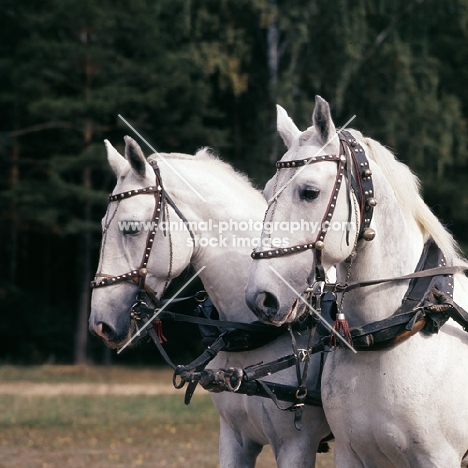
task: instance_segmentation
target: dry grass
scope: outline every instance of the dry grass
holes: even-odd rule
[[[199,391],[190,406],[184,406],[182,395],[59,395],[51,396],[41,395],[29,396],[14,394],[0,394],[0,468],[86,468],[161,467],[180,468],[189,466],[205,468],[218,468],[217,440],[219,428],[217,412],[212,405],[208,395]],[[152,369],[110,368],[59,366],[21,367],[0,366],[0,382],[16,382],[19,389],[25,382],[48,383],[101,383],[105,382],[135,384],[150,383],[154,385],[170,382],[171,374],[166,370]],[[275,466],[271,450],[267,447],[259,458],[257,466],[263,468]],[[330,454],[321,456],[317,466],[324,468],[332,467]]]
[[[160,382],[171,383],[172,375],[171,369],[167,368],[150,367],[104,366],[77,366],[55,365],[31,366],[22,366],[0,365],[0,382],[11,381],[48,382],[48,383],[57,382],[116,383],[155,383]]]

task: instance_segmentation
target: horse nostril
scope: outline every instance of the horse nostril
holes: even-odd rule
[[[277,298],[272,294],[268,292],[264,292],[263,295],[263,308],[272,311],[276,312],[278,308],[279,304]]]
[[[246,300],[248,305],[251,309],[259,318],[264,317],[273,317],[277,312],[279,308],[279,302],[275,295],[271,293],[265,291],[246,296]]]
[[[125,321],[121,320],[120,323],[117,319],[115,325],[113,321],[101,320],[94,320],[94,318],[90,320],[89,328],[93,335],[97,336],[103,339],[106,344],[112,347],[116,347],[126,340],[130,332],[129,325],[129,320]]]
[[[104,322],[98,322],[93,325],[90,325],[90,330],[93,334],[102,338],[106,340],[111,340],[115,337],[116,333],[114,331],[109,325]]]
[[[104,337],[108,339],[112,339],[114,333],[111,327],[105,323],[103,322],[99,322],[98,325],[99,334]]]

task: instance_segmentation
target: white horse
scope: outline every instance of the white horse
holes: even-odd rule
[[[323,239],[305,229],[290,235],[290,244],[307,245],[290,255],[268,255],[264,248],[262,257],[253,263],[245,296],[251,308],[263,321],[277,325],[296,319],[297,292],[302,294],[307,288],[320,251],[319,259],[325,269],[336,264],[338,283],[353,283],[405,275],[414,272],[426,241],[432,238],[443,252],[447,265],[465,265],[452,238],[421,199],[417,178],[382,145],[354,130],[350,131],[369,159],[369,165],[361,164],[362,177],[372,177],[374,191],[364,196],[374,199],[363,207],[347,183],[350,173],[345,166],[341,189],[334,200],[338,166],[345,164],[343,154],[327,102],[317,95],[312,127],[301,133],[283,108],[278,107],[278,130],[288,149],[281,161],[289,163],[289,168],[282,169],[266,186],[265,195],[270,201],[266,221],[296,222],[303,219],[320,225],[329,209],[332,213],[331,226]],[[420,332],[400,343],[379,351],[353,352],[346,347],[337,347],[327,356],[322,382],[322,397],[325,413],[335,438],[335,463],[337,467],[458,468],[468,446],[468,334],[451,318],[436,334]],[[391,317],[401,304],[409,284],[408,280],[357,287],[344,294],[341,312],[345,313],[351,329]],[[466,310],[468,306],[468,279],[459,272],[454,279],[454,301]],[[290,162],[325,154],[339,156],[335,160],[317,159],[299,168]],[[376,206],[364,239],[358,239],[362,221],[366,223],[366,208]],[[351,226],[349,234],[340,226]],[[348,167],[357,178],[356,168]]]
[[[138,196],[129,196],[119,201],[112,198],[103,221],[103,239],[96,281],[110,280],[128,272],[136,272],[145,247],[146,232],[121,231],[124,221],[150,222],[155,212],[155,193],[149,189],[150,195],[142,195],[145,187],[157,187],[154,170],[148,162],[152,159],[158,163],[164,188],[180,211],[178,215],[169,204],[165,206],[166,233],[157,230],[146,267],[145,283],[161,298],[169,280],[176,277],[190,264],[198,271],[203,267],[200,277],[222,320],[253,322],[255,317],[245,304],[244,291],[251,260],[252,239],[259,237],[259,227],[253,224],[261,221],[266,207],[264,199],[245,177],[204,149],[194,156],[179,154],[155,154],[146,160],[138,144],[126,136],[125,159],[106,141],[108,161],[118,179],[113,194],[128,193],[140,190]],[[220,415],[220,458],[222,467],[253,467],[263,446],[271,444],[279,467],[313,467],[319,442],[330,433],[322,408],[309,406],[304,408],[303,419],[304,430],[300,432],[294,428],[294,414],[280,411],[270,399],[225,392],[211,395]],[[129,313],[138,288],[134,283],[123,281],[107,287],[93,289],[89,329],[113,348],[122,346],[130,338],[133,328]],[[291,353],[291,339],[287,333],[267,345],[251,351],[231,353],[221,352],[209,366],[215,368],[243,367],[261,362],[269,362]],[[292,385],[297,382],[294,367],[268,377],[269,381]],[[188,220],[197,242],[196,246],[187,229],[167,228],[168,222],[180,222],[180,213]],[[315,385],[318,368],[317,362],[313,362],[308,384]],[[300,346],[304,347],[305,336],[299,338]]]

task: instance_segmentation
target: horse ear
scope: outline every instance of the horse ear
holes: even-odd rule
[[[301,133],[300,131],[292,120],[288,115],[285,109],[279,105],[277,105],[277,129],[285,144],[288,149],[289,149],[295,136],[299,135]]]
[[[335,135],[336,129],[331,117],[330,108],[328,102],[321,97],[316,94],[315,101],[315,106],[312,118],[314,126],[319,136],[321,142],[324,146]]]
[[[119,177],[119,175],[122,171],[124,167],[128,164],[124,157],[114,148],[110,142],[106,139],[104,142],[106,147],[108,162],[117,177]]]
[[[146,168],[147,162],[145,157],[139,145],[134,139],[129,136],[124,136],[125,144],[125,158],[129,161],[131,166],[136,173],[141,177],[145,177],[146,173]]]

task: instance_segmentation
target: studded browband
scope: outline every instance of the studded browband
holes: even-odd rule
[[[158,193],[162,190],[160,186],[155,187],[153,186],[149,186],[151,187],[146,187],[141,189],[129,190],[131,191],[124,192],[117,194],[110,194],[108,197],[109,202],[117,201],[135,196],[136,195],[143,194]]]
[[[360,220],[359,237],[369,241],[375,237],[375,232],[370,227],[374,208],[377,203],[374,197],[373,185],[368,160],[360,143],[347,131],[342,130],[339,134],[340,144],[342,155],[324,155],[292,161],[280,161],[276,163],[277,170],[295,168],[315,163],[336,161],[338,165],[334,186],[325,214],[322,219],[321,228],[315,241],[282,248],[258,251],[254,250],[251,255],[254,260],[264,259],[297,253],[310,249],[314,249],[316,254],[316,266],[321,268],[321,252],[324,247],[324,240],[328,230],[325,225],[329,226],[336,206],[336,201],[341,187],[345,169],[351,163],[355,174],[349,169],[350,183],[360,206]],[[319,277],[324,273],[320,272]]]

